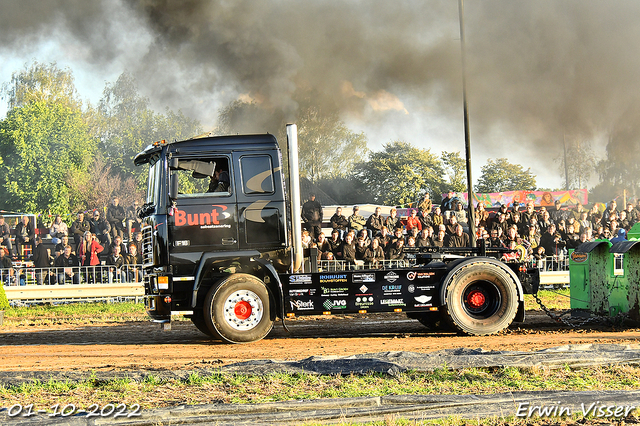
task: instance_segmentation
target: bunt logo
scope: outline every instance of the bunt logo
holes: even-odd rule
[[[308,301],[296,300],[290,300],[291,308],[293,310],[312,310],[314,309],[314,305],[313,301],[309,300]]]
[[[398,274],[392,271],[385,275],[384,279],[387,281],[392,283],[398,280],[399,276]]]
[[[346,300],[334,300],[328,299],[323,303],[323,307],[328,310],[335,309],[346,309]]]
[[[220,205],[213,205],[214,208],[210,212],[188,213],[185,211],[177,208],[174,210],[175,224],[178,227],[187,225],[191,226],[202,225],[216,225],[220,224],[219,217],[226,218],[231,216],[227,213],[224,213],[228,206]]]

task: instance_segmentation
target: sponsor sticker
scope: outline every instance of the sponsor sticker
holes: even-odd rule
[[[375,282],[375,273],[354,273],[352,276],[353,283],[371,283]]]
[[[384,278],[387,282],[391,282],[392,283],[398,280],[399,279],[399,275],[393,271],[391,271],[384,276]]]
[[[321,284],[324,283],[346,283],[347,281],[347,275],[345,274],[322,274],[324,275],[320,275],[319,279]]]
[[[393,306],[406,306],[406,304],[403,299],[399,298],[396,298],[392,299],[384,299],[380,300],[380,304],[382,305]]]
[[[574,251],[573,253],[572,251],[571,257],[572,261],[576,263],[583,263],[587,261],[588,257],[588,253],[578,253]]]
[[[299,300],[290,300],[291,308],[293,310],[314,310],[314,302],[311,300],[305,300],[307,301]]]
[[[402,289],[402,285],[397,285],[393,284],[395,285],[385,285],[381,286],[381,290],[386,294],[390,293],[393,294],[398,294],[400,293]]]
[[[422,296],[418,296],[414,297],[414,299],[417,303],[414,304],[414,307],[428,307],[432,306],[431,299],[432,301],[432,296],[420,295]]]
[[[336,288],[330,287],[321,287],[321,291],[323,296],[329,295],[333,296],[337,296],[344,297],[348,296],[349,290],[349,288],[345,287]]]
[[[308,289],[310,288],[303,289],[299,289],[295,288],[297,289],[289,289],[289,296],[311,296],[315,295],[316,291],[316,289]]]
[[[347,304],[346,300],[326,299],[323,304],[323,306],[326,310],[337,309],[346,309]]]
[[[416,279],[429,279],[435,276],[435,272],[431,271],[432,272],[418,272],[416,276]]]
[[[289,278],[289,282],[292,284],[311,284],[312,280],[312,279],[310,275],[291,275]]]
[[[413,271],[411,271],[407,273],[407,279],[411,281],[412,281],[416,278],[417,274],[417,272]]]
[[[369,288],[365,285],[363,285],[358,289],[362,292],[360,293],[366,293],[368,289]]]
[[[407,291],[410,293],[414,293],[415,289],[415,286],[412,284],[411,284],[407,287]]]

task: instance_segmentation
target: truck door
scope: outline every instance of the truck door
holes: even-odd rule
[[[218,155],[191,157],[173,157],[170,163],[170,173],[178,175],[177,184],[177,196],[174,200],[173,220],[169,220],[172,245],[171,249],[172,255],[180,258],[180,252],[197,260],[201,252],[222,250],[229,251],[238,249],[238,223],[236,199],[232,177],[233,171],[229,155]]]
[[[284,219],[285,206],[283,189],[281,183],[281,169],[277,150],[252,153],[237,153],[239,168],[236,172],[239,224],[239,239],[240,249],[275,249],[285,246]]]

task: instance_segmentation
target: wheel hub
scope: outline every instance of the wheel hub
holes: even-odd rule
[[[234,310],[234,312],[237,318],[241,320],[245,320],[250,317],[252,312],[252,308],[249,302],[245,301],[241,301],[236,303]]]
[[[258,326],[262,319],[264,310],[261,298],[255,292],[248,290],[242,290],[231,293],[226,299],[224,305],[224,319],[228,325],[237,330],[248,331]]]
[[[470,306],[472,308],[476,308],[474,309],[481,308],[486,302],[486,297],[483,292],[482,292],[478,290],[473,290],[475,291],[470,292],[468,296],[467,297],[467,302]]]

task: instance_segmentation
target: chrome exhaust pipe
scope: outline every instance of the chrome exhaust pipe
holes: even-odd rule
[[[296,124],[286,124],[286,130],[288,142],[289,169],[289,185],[291,197],[291,206],[292,236],[293,240],[292,244],[293,252],[292,272],[300,271],[303,261],[302,233],[301,214],[301,202],[300,187],[299,166],[298,149],[297,128]]]

